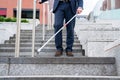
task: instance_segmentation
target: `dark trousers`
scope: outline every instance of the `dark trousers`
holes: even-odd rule
[[[57,9],[54,14],[55,14],[55,21],[54,25],[55,33],[62,27],[63,27],[64,18],[66,23],[68,21],[75,15],[73,13],[69,2],[59,2],[59,7],[58,5]],[[66,44],[66,52],[71,51],[72,51],[72,49],[74,41],[74,33],[75,19],[73,19],[66,27],[67,32],[66,35],[67,33]],[[62,31],[56,35],[55,40],[55,45],[57,50],[59,51],[63,51],[62,42]]]

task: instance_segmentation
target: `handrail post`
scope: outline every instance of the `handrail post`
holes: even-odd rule
[[[52,13],[50,13],[50,29],[52,29]]]
[[[22,0],[18,0],[17,5],[17,27],[16,36],[15,49],[15,57],[19,57],[20,55],[20,36],[21,22],[21,10],[22,4]]]
[[[47,28],[49,31],[50,27],[50,12],[49,7],[50,9],[49,5],[49,1],[47,4],[47,10],[48,18],[47,22],[48,20],[47,24]]]
[[[35,32],[36,20],[36,0],[33,0],[33,23],[32,36],[32,57],[34,57],[35,49]]]
[[[45,39],[45,4],[43,4],[43,42]]]
[[[54,28],[52,27],[54,23],[54,16],[51,12],[51,26],[52,30]]]

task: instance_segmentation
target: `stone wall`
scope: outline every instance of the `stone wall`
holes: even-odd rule
[[[12,35],[16,33],[16,23],[0,23],[0,43],[4,43],[4,41],[9,39],[10,36],[14,36]]]
[[[105,50],[105,55],[111,57],[115,57],[116,59],[117,72],[120,77],[120,39],[119,39],[114,42],[106,46],[104,52]]]
[[[4,43],[5,40],[9,40],[9,37],[14,35],[15,33],[16,35],[17,25],[17,24],[13,22],[1,22],[0,25],[0,44]],[[32,30],[33,24],[32,25],[32,20],[28,20],[31,22],[29,23],[21,23],[21,30]],[[36,25],[40,24],[39,23],[38,19],[36,22]]]
[[[77,35],[80,41],[80,42],[85,50],[85,52],[86,56],[93,57],[103,57],[105,56],[104,51],[104,47],[110,43],[111,43],[118,39],[120,35],[120,28],[118,27],[114,27],[111,22],[109,23],[104,23],[100,22],[99,24],[99,22],[95,23],[89,22],[85,23],[87,22],[84,22],[80,23],[82,22],[77,22],[75,29]]]

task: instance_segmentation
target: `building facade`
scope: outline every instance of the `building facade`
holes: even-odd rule
[[[19,0],[0,0],[0,16],[9,17],[16,17],[17,7],[17,1]],[[22,18],[26,18],[31,19],[33,16],[33,1],[35,0],[22,0],[22,15],[21,13],[22,17]],[[37,1],[36,10],[36,18],[39,19],[41,24],[43,23],[42,19],[43,17],[43,4],[39,4]],[[45,13],[44,11],[46,21],[45,22],[47,22],[47,9],[48,11],[47,7],[48,9],[47,4],[45,4]]]
[[[102,10],[105,10],[103,11],[108,10],[119,9],[120,7],[120,0],[104,0],[102,6]]]
[[[120,20],[120,14],[119,16],[120,12],[120,0],[99,0],[96,5],[92,12],[89,14],[88,18],[89,20],[102,19],[108,19],[106,20],[110,19],[115,20]]]

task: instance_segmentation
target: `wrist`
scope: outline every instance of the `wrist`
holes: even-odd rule
[[[43,3],[42,2],[42,0],[38,0],[39,4]]]
[[[78,7],[79,10],[83,10],[83,8],[82,7]]]

